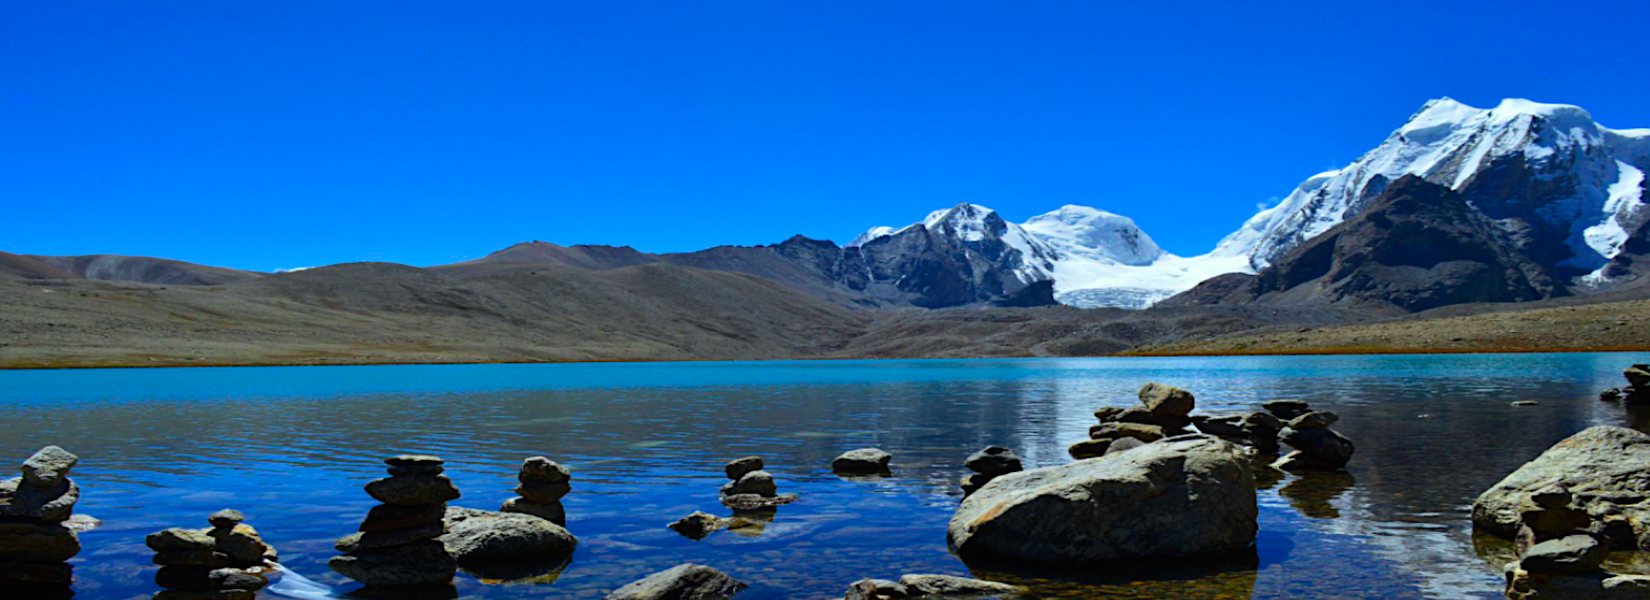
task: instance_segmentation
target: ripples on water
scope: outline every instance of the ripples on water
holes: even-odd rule
[[[517,584],[460,576],[460,593],[479,598],[593,598],[651,572],[689,561],[713,565],[754,585],[742,598],[838,598],[853,579],[915,573],[971,574],[945,547],[945,526],[958,500],[963,457],[988,444],[1009,445],[1032,467],[1067,463],[1066,446],[1084,438],[1096,406],[1130,406],[1140,385],[1155,380],[1195,391],[1202,412],[1252,409],[1265,399],[1298,398],[1342,414],[1338,428],[1359,445],[1348,472],[1264,480],[1256,552],[1222,562],[1045,573],[977,568],[974,575],[1031,584],[1049,598],[1498,598],[1505,543],[1472,538],[1468,511],[1473,497],[1554,442],[1589,425],[1650,423],[1596,398],[1597,390],[1620,384],[1620,370],[1644,354],[1436,356],[318,367],[0,372],[0,460],[13,465],[47,443],[79,453],[80,511],[106,520],[102,528],[82,535],[85,550],[76,558],[77,598],[142,598],[156,590],[144,534],[170,526],[203,527],[206,514],[226,506],[243,510],[294,572],[344,591],[356,586],[325,568],[335,538],[353,532],[372,501],[360,487],[383,473],[379,458],[404,451],[442,455],[464,496],[454,504],[493,510],[509,497],[521,458],[545,454],[575,470],[574,491],[564,502],[580,547],[569,565]],[[695,510],[727,515],[716,499],[724,461],[751,453],[763,456],[785,492],[801,493],[802,501],[699,542],[682,538],[663,526]],[[895,454],[893,478],[847,480],[828,473],[829,461],[843,450],[878,446]],[[1538,407],[1511,407],[1513,400],[1538,400]]]

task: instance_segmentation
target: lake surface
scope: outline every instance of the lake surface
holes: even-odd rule
[[[225,506],[243,510],[292,571],[345,593],[357,586],[326,568],[334,539],[353,532],[373,502],[361,485],[384,474],[380,458],[401,452],[441,455],[464,497],[452,504],[494,510],[510,496],[520,459],[544,454],[574,470],[574,492],[565,499],[570,529],[582,542],[569,565],[528,582],[498,583],[460,574],[459,593],[476,598],[594,598],[647,574],[689,561],[714,566],[754,586],[740,598],[838,598],[855,579],[915,573],[971,574],[946,548],[945,526],[959,500],[964,458],[985,445],[1010,446],[1031,468],[1067,463],[1066,447],[1085,438],[1097,406],[1133,406],[1138,387],[1152,380],[1193,390],[1203,413],[1254,410],[1266,399],[1297,398],[1341,413],[1338,429],[1359,446],[1348,472],[1264,481],[1256,552],[1229,561],[1054,573],[974,571],[975,576],[1032,584],[1043,598],[1499,598],[1506,545],[1472,538],[1469,509],[1476,495],[1558,440],[1596,423],[1644,426],[1650,419],[1596,399],[1598,390],[1623,384],[1621,370],[1647,354],[1527,354],[1430,356],[1174,358],[220,368],[0,372],[0,460],[9,472],[42,445],[57,444],[79,455],[80,511],[105,522],[81,537],[85,548],[76,559],[76,598],[143,599],[157,590],[144,535],[169,526],[204,527],[206,515]],[[692,542],[664,527],[694,510],[730,515],[716,500],[726,460],[762,455],[781,488],[802,500],[779,508],[770,522]],[[894,453],[892,478],[848,481],[830,474],[829,463],[839,452],[870,445]],[[1512,407],[1514,400],[1536,400],[1540,406]]]

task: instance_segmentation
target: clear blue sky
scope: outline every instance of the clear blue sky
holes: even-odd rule
[[[625,244],[656,252],[778,242],[794,234],[844,241],[871,225],[902,225],[962,200],[986,204],[1017,221],[1070,202],[1131,216],[1170,252],[1203,253],[1266,202],[1315,172],[1346,163],[1376,144],[1427,99],[1446,95],[1479,107],[1509,96],[1581,105],[1612,127],[1650,126],[1650,78],[1645,77],[1650,2],[1469,3],[843,2],[396,2],[9,2],[0,14],[0,250],[40,254],[123,253],[260,269],[379,259],[425,266],[476,257],[518,241]]]

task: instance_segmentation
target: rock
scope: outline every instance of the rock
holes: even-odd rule
[[[1538,406],[1540,402],[1528,400],[1523,400],[1519,401],[1510,402],[1511,406],[1520,407],[1534,406]]]
[[[1192,425],[1192,418],[1184,415],[1168,415],[1155,413],[1143,407],[1132,407],[1119,414],[1115,422],[1120,423],[1132,423],[1158,426],[1167,431],[1172,431],[1182,434],[1184,429]]]
[[[722,495],[719,499],[724,506],[737,510],[753,510],[767,508],[795,502],[798,498],[795,494],[787,494],[772,496],[764,496],[756,494],[735,494],[731,495]]]
[[[1306,413],[1310,410],[1309,406],[1306,402],[1297,400],[1274,400],[1262,404],[1262,408],[1271,414],[1280,419],[1287,421]]]
[[[1103,456],[1115,440],[1110,438],[1084,440],[1068,447],[1068,453],[1073,459],[1081,460]],[[968,485],[965,479],[964,487],[966,493]]]
[[[1244,420],[1243,427],[1252,433],[1255,429],[1269,429],[1275,432],[1280,431],[1287,426],[1286,422],[1268,412],[1254,412],[1247,415]]]
[[[392,467],[438,466],[444,465],[444,460],[438,457],[429,455],[412,455],[404,454],[387,458],[382,461]]]
[[[1156,383],[1148,383],[1138,393],[1139,399],[1151,413],[1162,415],[1187,416],[1195,407],[1195,399],[1191,393],[1181,389]]]
[[[1332,471],[1342,469],[1354,454],[1356,448],[1351,441],[1333,430],[1325,428],[1299,430],[1291,428],[1283,430],[1280,440],[1297,449],[1272,464],[1273,468],[1287,471],[1302,470]]]
[[[1123,452],[1146,445],[1146,443],[1134,438],[1122,438],[1112,443],[1106,450],[1105,455],[1117,454]]]
[[[427,464],[420,465],[392,466],[387,469],[388,474],[393,476],[442,475],[445,470],[443,466]]]
[[[23,584],[67,584],[73,581],[73,566],[66,563],[56,562],[0,561],[0,584],[8,585]]]
[[[168,566],[187,566],[220,567],[229,566],[230,562],[228,555],[207,550],[172,550],[159,552],[153,557],[152,562],[157,565]]]
[[[219,589],[256,590],[263,588],[268,582],[266,576],[262,575],[261,568],[246,569],[234,568],[221,568],[212,570],[209,574],[209,578],[216,584]]]
[[[374,506],[360,525],[359,530],[365,532],[390,530],[414,527],[442,522],[445,512],[444,504],[435,504],[399,505],[382,504]]]
[[[266,561],[275,561],[275,550],[262,541],[255,529],[249,525],[242,523],[228,529],[212,529],[206,534],[214,539],[214,550],[228,556],[233,566],[253,566],[262,564]]]
[[[66,480],[70,471],[78,462],[77,456],[57,446],[46,446],[33,455],[22,464],[23,479],[29,484],[37,487],[54,488]]]
[[[1301,430],[1310,429],[1325,429],[1338,422],[1339,416],[1332,411],[1318,410],[1306,413],[1291,419],[1287,425],[1289,429]]]
[[[960,486],[962,489],[965,497],[973,493],[990,481],[992,477],[981,474],[974,474],[963,477],[960,481]]]
[[[1101,423],[1117,421],[1125,410],[1124,408],[1107,406],[1108,407],[1102,407],[1094,411],[1094,415]],[[880,581],[878,580],[864,580],[867,581]]]
[[[362,551],[380,549],[410,544],[416,542],[439,538],[446,532],[443,523],[438,522],[415,527],[398,529],[355,533],[340,539],[335,543],[335,549],[344,553],[354,553]]]
[[[543,519],[523,514],[495,512],[449,506],[445,519],[447,533],[439,538],[453,557],[462,563],[504,561],[528,558],[571,554],[577,544],[576,538],[560,526]]]
[[[725,520],[707,513],[697,511],[667,526],[672,530],[690,539],[699,540],[723,528],[727,525]]]
[[[1005,475],[965,499],[949,524],[948,535],[953,548],[966,560],[985,559],[1055,563],[1077,563],[1129,559],[1210,555],[1243,550],[1253,544],[1258,527],[1255,479],[1240,447],[1214,437],[1194,434],[1143,446],[1119,455]]]
[[[1245,416],[1235,415],[1216,417],[1201,415],[1196,415],[1191,417],[1192,425],[1202,433],[1228,438],[1246,437],[1247,433],[1244,427]]]
[[[748,471],[738,479],[723,486],[720,494],[727,496],[748,494],[766,497],[771,497],[777,495],[777,487],[771,475],[764,471]]]
[[[889,465],[892,457],[889,453],[877,448],[863,448],[846,452],[833,460],[832,467],[833,471],[839,473],[866,474],[885,473],[889,471]]]
[[[990,446],[970,455],[965,462],[965,467],[976,472],[990,476],[994,476],[1021,471],[1023,467],[1021,461],[1014,452],[1006,448],[998,446]]]
[[[187,591],[206,591],[219,589],[218,585],[210,578],[211,568],[187,566],[166,566],[157,570],[154,577],[156,585],[164,588]]]
[[[863,579],[850,584],[844,600],[899,600],[908,597],[909,593],[906,587],[897,582],[880,579]]]
[[[88,515],[80,514],[75,514],[60,524],[74,533],[79,533],[93,530],[100,526],[102,522],[95,518]]]
[[[207,534],[207,530],[196,530],[177,528],[170,528],[162,531],[150,534],[145,538],[145,542],[148,547],[158,552],[191,551],[213,551],[215,544],[215,540]]]
[[[559,526],[566,527],[566,516],[564,506],[559,502],[536,502],[519,497],[506,500],[499,512],[524,514],[547,520]]]
[[[562,482],[552,483],[533,481],[524,481],[513,490],[521,496],[535,502],[558,502],[570,492],[570,482]]]
[[[1636,364],[1631,366],[1624,371],[1624,375],[1628,380],[1632,388],[1643,389],[1650,388],[1650,365],[1644,364]]]
[[[1505,571],[1506,587],[1505,596],[1512,600],[1641,600],[1650,597],[1650,577],[1635,575],[1617,575],[1601,572],[1580,576],[1556,576],[1533,573],[1520,569],[1517,562],[1506,564]]]
[[[907,590],[909,596],[967,596],[996,594],[1015,595],[1025,593],[1025,589],[1019,586],[967,578],[943,575],[903,575],[899,581],[899,585]]]
[[[1167,437],[1162,426],[1118,422],[1097,425],[1090,428],[1090,439],[1110,439],[1114,440],[1129,437],[1145,442],[1153,442]]]
[[[568,469],[545,457],[535,456],[524,460],[519,473],[519,480],[524,483],[535,482],[554,484],[570,482],[571,474]]]
[[[1600,393],[1600,400],[1603,401],[1615,402],[1621,400],[1623,396],[1623,391],[1619,388],[1609,388]]]
[[[154,595],[151,600],[256,600],[257,592],[249,590],[221,590],[199,591],[163,590]]]
[[[450,582],[457,571],[457,561],[440,541],[432,540],[398,547],[337,556],[329,560],[328,565],[333,571],[369,586],[408,586],[442,584]]]
[[[403,505],[437,504],[460,498],[460,493],[449,478],[439,475],[419,475],[417,476],[397,476],[371,481],[365,487],[366,492],[375,499],[385,504]]]
[[[725,473],[729,480],[738,480],[748,473],[761,470],[765,468],[763,461],[760,457],[752,456],[748,456],[729,462],[725,468]]]
[[[0,561],[42,562],[47,563],[66,561],[76,555],[81,548],[78,538],[74,533],[59,525],[24,522],[0,521]]]
[[[72,480],[65,478],[58,479],[49,487],[28,484],[26,479],[19,477],[0,482],[0,516],[20,518],[55,523],[69,519],[79,498],[79,487]]]
[[[224,509],[211,514],[208,520],[211,525],[216,528],[232,528],[236,525],[243,522],[245,518],[241,512],[231,509]]]
[[[657,573],[626,585],[605,596],[605,600],[716,600],[730,598],[745,589],[746,585],[711,567],[688,563]]]
[[[1575,534],[1541,542],[1531,547],[1520,560],[1519,568],[1532,573],[1555,575],[1584,575],[1598,570],[1608,554],[1608,547],[1599,543],[1591,534]]]
[[[1608,534],[1614,548],[1633,548],[1650,534],[1650,508],[1641,501],[1650,495],[1650,435],[1626,428],[1613,426],[1595,426],[1559,442],[1488,489],[1474,501],[1472,515],[1476,527],[1498,537],[1512,538],[1522,523],[1522,513],[1533,494],[1556,485],[1564,486],[1575,497],[1575,505],[1598,521],[1605,515],[1624,520],[1626,527],[1600,529]]]

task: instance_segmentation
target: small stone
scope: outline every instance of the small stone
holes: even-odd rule
[[[554,484],[568,482],[571,477],[570,470],[545,457],[535,456],[524,460],[520,470],[519,479],[522,483],[537,482]]]
[[[995,476],[1019,471],[1023,469],[1021,461],[1014,452],[1006,448],[998,446],[989,446],[969,456],[965,462],[965,467],[978,473]]]
[[[31,485],[43,487],[51,487],[56,486],[66,479],[70,471],[78,462],[77,456],[57,446],[47,446],[37,452],[24,462],[22,470],[24,480]]]
[[[1147,383],[1138,393],[1139,400],[1150,412],[1160,415],[1187,416],[1195,407],[1195,398],[1191,393],[1181,389],[1156,383]]]
[[[865,448],[848,451],[833,460],[832,467],[833,471],[838,473],[865,474],[886,473],[892,457],[889,453],[877,448]]]
[[[1119,407],[1106,406],[1095,410],[1093,415],[1102,423],[1117,421],[1126,409]],[[863,580],[866,581],[875,581],[873,580]]]
[[[1306,413],[1289,420],[1288,428],[1299,430],[1328,428],[1338,421],[1338,415],[1332,411],[1320,410]]]
[[[713,568],[690,563],[681,565],[646,577],[626,585],[605,596],[604,600],[722,600],[730,598],[748,586]]]
[[[239,511],[232,509],[224,509],[214,513],[209,517],[209,521],[214,528],[232,528],[245,520],[244,515]]]
[[[1591,535],[1585,534],[1576,534],[1541,542],[1531,547],[1519,561],[1519,567],[1532,573],[1555,575],[1584,575],[1597,571],[1607,555],[1607,548]]]
[[[385,504],[402,505],[435,504],[457,499],[461,495],[450,479],[440,475],[433,476],[403,476],[374,480],[365,486],[366,492],[375,499]]]
[[[259,571],[254,569],[220,568],[210,572],[209,577],[216,585],[220,589],[249,590],[257,590],[266,586],[268,582],[266,577]]]
[[[1262,408],[1276,417],[1283,420],[1291,420],[1310,411],[1309,406],[1306,402],[1297,400],[1274,400],[1262,404]]]
[[[404,454],[384,459],[384,463],[392,467],[415,466],[430,465],[439,466],[444,465],[444,460],[438,457],[429,455],[410,455]]]
[[[729,462],[725,468],[725,473],[730,480],[737,480],[743,477],[747,473],[761,470],[765,468],[763,461],[760,457],[752,456],[748,456]]]
[[[1600,393],[1600,400],[1603,401],[1613,402],[1620,401],[1623,396],[1623,391],[1619,388],[1609,388]]]
[[[1282,441],[1297,449],[1272,464],[1273,468],[1286,471],[1315,470],[1333,471],[1343,468],[1355,451],[1355,447],[1350,440],[1328,428],[1298,430],[1291,428],[1283,431],[1281,437]]]
[[[1519,407],[1536,406],[1540,404],[1536,401],[1527,400],[1523,400],[1519,401],[1515,401],[1510,403],[1512,407],[1513,406]]]
[[[571,491],[569,482],[549,483],[533,481],[535,482],[524,482],[517,486],[514,491],[521,496],[535,502],[557,502]]]
[[[769,497],[777,495],[777,487],[771,475],[764,471],[757,470],[746,473],[737,480],[723,486],[721,493],[726,496],[748,494]]]
[[[965,497],[973,493],[982,487],[995,477],[982,474],[974,474],[961,478],[960,485]]]
[[[1134,438],[1144,442],[1153,442],[1167,437],[1164,433],[1164,429],[1160,426],[1135,423],[1119,423],[1099,424],[1090,428],[1090,439],[1109,439],[1114,440],[1126,437]]]
[[[1068,448],[1068,453],[1073,459],[1082,460],[1099,457],[1105,455],[1109,447],[1117,440],[1111,438],[1085,440],[1077,443]]]
[[[401,505],[380,504],[373,507],[359,527],[359,531],[366,532],[399,529],[419,526],[441,522],[445,509],[444,505],[437,503],[433,504]]]
[[[1530,494],[1529,498],[1532,503],[1540,508],[1555,509],[1569,507],[1573,500],[1573,496],[1568,489],[1560,485],[1553,485],[1536,491]]]
[[[170,528],[149,535],[145,538],[145,542],[148,547],[158,552],[189,551],[212,551],[215,545],[214,539],[207,535],[207,530],[197,530],[177,528]]]
[[[726,520],[701,511],[697,511],[667,526],[672,530],[685,537],[696,540],[702,539],[726,526]]]
[[[340,552],[352,554],[357,552],[395,547],[437,538],[446,533],[443,523],[434,523],[411,528],[356,533],[338,539],[334,548]]]
[[[551,502],[537,502],[524,498],[519,497],[506,500],[499,512],[525,514],[547,520],[559,526],[566,527],[566,520],[565,509],[559,501]]]
[[[152,560],[154,564],[164,566],[224,567],[230,564],[228,555],[207,550],[173,550],[156,553]]]

